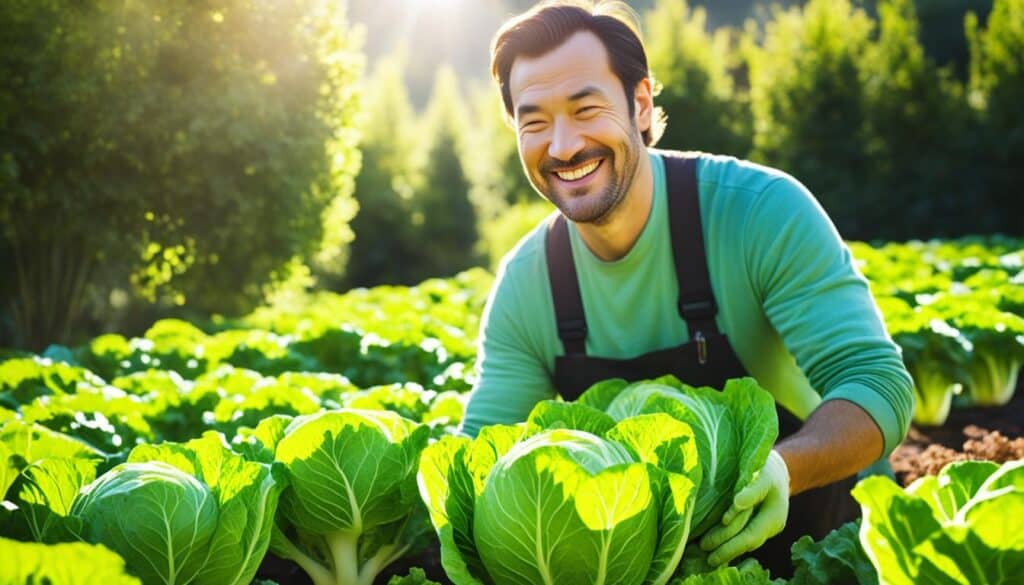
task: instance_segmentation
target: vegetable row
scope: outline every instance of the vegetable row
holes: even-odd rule
[[[914,380],[916,396],[914,422],[924,425],[942,425],[955,406],[1003,406],[1011,400],[1020,382],[1019,374],[1024,361],[1024,240],[999,237],[891,244],[876,247],[852,242],[851,248],[861,271],[868,280],[890,334],[902,350],[905,363]]]
[[[7,463],[0,480],[5,499],[0,518],[6,537],[47,544],[53,549],[0,539],[0,549],[20,560],[0,571],[50,570],[47,563],[30,560],[49,553],[77,555],[111,573],[122,571],[117,558],[73,542],[105,547],[123,560],[125,571],[145,584],[249,584],[267,551],[298,563],[315,585],[370,585],[392,562],[438,539],[446,577],[456,584],[599,583],[694,585],[700,583],[783,583],[749,560],[732,567],[709,568],[694,540],[719,522],[735,493],[749,483],[763,464],[777,436],[773,399],[750,378],[730,380],[723,389],[693,388],[669,377],[631,384],[613,379],[594,386],[575,403],[548,401],[538,404],[524,424],[486,426],[475,440],[448,434],[432,441],[430,427],[389,411],[346,408],[299,416],[273,415],[232,438],[210,430],[192,441],[137,445],[121,463],[75,438],[15,419],[0,425],[0,454]],[[865,513],[861,526],[847,526],[818,544],[802,539],[792,550],[798,568],[792,583],[858,582],[863,583],[1016,583],[1024,576],[1024,534],[1014,522],[1024,510],[1024,461],[998,465],[987,462],[957,463],[902,490],[886,478],[868,477],[853,490]],[[57,582],[80,582],[81,575],[49,576]],[[15,574],[4,582],[25,582]]]

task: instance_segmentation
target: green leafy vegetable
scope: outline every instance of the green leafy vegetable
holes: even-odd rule
[[[208,487],[193,477],[164,462],[121,464],[91,483],[75,502],[71,512],[84,522],[82,538],[88,542],[104,544],[122,556],[131,570],[147,583],[188,583],[198,575],[217,524],[217,507],[215,499]]]
[[[124,559],[102,546],[83,543],[70,543],[50,545],[20,542],[0,537],[0,558],[5,559],[0,565],[0,583],[12,585],[31,584],[64,585],[140,585],[139,579],[126,573]]]
[[[440,585],[440,584],[427,578],[425,573],[422,569],[413,567],[410,570],[407,576],[392,576],[387,585]]]
[[[667,584],[685,549],[700,472],[693,432],[689,426],[664,414],[648,414],[616,422],[600,411],[583,405],[543,402],[536,406],[526,425],[485,427],[475,440],[447,436],[423,451],[418,482],[441,542],[442,562],[450,579],[457,584],[598,583]]]
[[[693,514],[692,538],[702,535],[710,526],[718,523],[732,501],[733,495],[745,487],[763,466],[778,434],[778,423],[772,396],[751,378],[729,380],[721,391],[709,387],[695,388],[683,384],[671,375],[657,379],[629,384],[621,380],[611,380],[597,384],[582,395],[578,402],[607,412],[613,419],[620,420],[633,415],[662,412],[686,423],[694,430],[703,480],[700,485]]]
[[[121,464],[89,484],[75,500],[70,513],[82,523],[80,538],[89,542],[105,544],[123,556],[132,572],[139,575],[146,583],[193,583],[197,585],[245,585],[251,581],[267,550],[281,486],[268,465],[246,460],[228,449],[220,435],[210,432],[200,438],[184,444],[166,443],[154,446],[144,445],[133,450],[127,463]]]
[[[276,461],[283,465],[290,485],[283,495],[271,547],[275,554],[296,562],[307,572],[316,585],[370,585],[381,570],[410,550],[429,528],[416,491],[416,466],[429,434],[429,428],[387,411],[364,411],[347,409],[294,418],[276,445]],[[275,440],[275,425],[256,429],[258,434]]]
[[[927,476],[915,482],[904,491],[889,479],[877,476],[862,480],[851,492],[862,506],[863,516],[860,539],[882,583],[893,585],[939,584],[992,585],[1019,583],[1024,571],[1024,531],[1020,531],[1020,519],[1024,513],[1024,461],[1014,461],[999,466],[991,462],[969,461],[948,464],[937,476]]]
[[[789,585],[828,585],[834,583],[866,585],[874,585],[878,583],[878,576],[860,543],[859,535],[860,527],[859,521],[851,521],[832,531],[821,540],[816,542],[808,535],[802,536],[792,545],[791,552],[794,568],[794,574]]]
[[[748,559],[735,566],[722,566],[708,572],[673,579],[669,585],[786,585],[785,579],[771,579],[770,575],[755,559]]]

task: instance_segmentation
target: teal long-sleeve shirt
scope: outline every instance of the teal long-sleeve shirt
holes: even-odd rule
[[[822,208],[802,184],[781,171],[728,157],[702,154],[698,162],[699,197],[709,272],[719,311],[716,322],[748,372],[783,406],[804,420],[822,400],[844,399],[858,404],[871,416],[883,434],[887,456],[905,436],[913,408],[912,381],[870,295],[866,280],[856,270],[852,256]],[[503,260],[483,315],[479,337],[478,380],[468,402],[462,432],[474,437],[483,425],[523,421],[537,402],[554,397],[553,377],[555,357],[565,353],[558,336],[545,255],[546,220],[522,240]],[[650,150],[654,182],[651,214],[632,250],[616,261],[603,261],[589,251],[572,222],[567,223],[588,326],[587,355],[623,359],[686,343],[690,334],[677,309],[678,283],[671,249],[664,164],[660,153]]]

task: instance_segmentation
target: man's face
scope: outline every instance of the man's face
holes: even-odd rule
[[[579,223],[605,223],[628,193],[645,148],[638,123],[649,124],[649,108],[641,106],[635,110],[641,115],[631,116],[622,84],[610,68],[606,49],[597,36],[589,32],[578,32],[557,48],[537,58],[516,58],[511,69],[509,83],[520,155],[531,184],[570,220]],[[638,95],[642,101],[645,96],[645,85],[641,84]]]

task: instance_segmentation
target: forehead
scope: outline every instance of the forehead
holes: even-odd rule
[[[612,96],[622,86],[610,66],[606,49],[598,37],[589,31],[580,31],[572,35],[562,44],[545,54],[535,57],[519,57],[514,60],[509,76],[509,89],[514,107],[524,103],[537,104],[550,100],[564,99],[586,86],[594,86],[604,91],[605,95]]]

